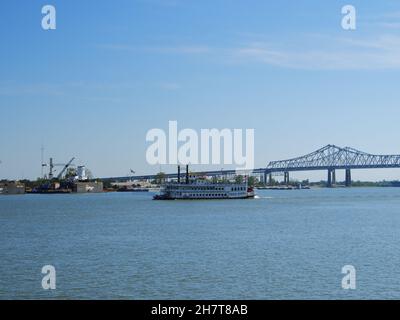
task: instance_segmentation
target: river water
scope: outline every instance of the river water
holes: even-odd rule
[[[72,195],[29,195],[0,197],[0,299],[242,299],[400,299],[400,188],[352,188],[348,189],[320,189],[281,191],[259,190],[257,199],[241,200],[183,201],[151,201],[152,193],[115,193]],[[43,290],[41,268],[50,264],[56,268],[56,290]],[[356,271],[356,290],[342,289],[342,268],[346,265],[353,265]]]

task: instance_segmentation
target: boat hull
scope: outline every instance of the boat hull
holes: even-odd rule
[[[210,198],[193,197],[179,198],[167,197],[160,195],[155,195],[153,198],[153,200],[230,200],[249,199],[254,199],[255,196],[253,195],[248,196],[244,197],[228,197]]]

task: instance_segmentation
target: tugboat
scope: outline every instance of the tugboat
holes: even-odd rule
[[[170,182],[163,185],[159,194],[153,197],[154,200],[195,200],[226,199],[243,199],[254,198],[255,194],[253,188],[248,186],[247,181],[244,183],[213,183],[206,181],[195,180],[191,181],[189,179],[189,167],[186,165],[186,181],[181,184],[180,177],[180,166],[178,166],[178,182]]]

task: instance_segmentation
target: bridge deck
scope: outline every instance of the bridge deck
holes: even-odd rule
[[[371,169],[394,168],[400,168],[400,155],[375,155],[366,153],[349,147],[341,148],[334,145],[328,145],[309,154],[300,157],[287,160],[275,161],[270,162],[267,167],[263,168],[254,169],[252,174],[262,174],[266,175],[271,173],[282,172],[307,171],[324,170],[332,171],[333,170]],[[101,179],[104,181],[116,181],[139,180],[154,180],[158,175],[142,175],[140,176],[113,177]],[[220,170],[216,171],[203,171],[195,173],[207,176],[211,176],[232,175],[236,174],[236,170]],[[165,174],[165,178],[177,178],[177,173]],[[180,175],[184,176],[184,172]]]

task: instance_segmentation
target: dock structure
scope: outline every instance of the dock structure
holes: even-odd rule
[[[12,182],[1,183],[0,186],[0,194],[7,195],[12,195],[25,194],[25,186],[24,184],[17,181],[10,181]]]

